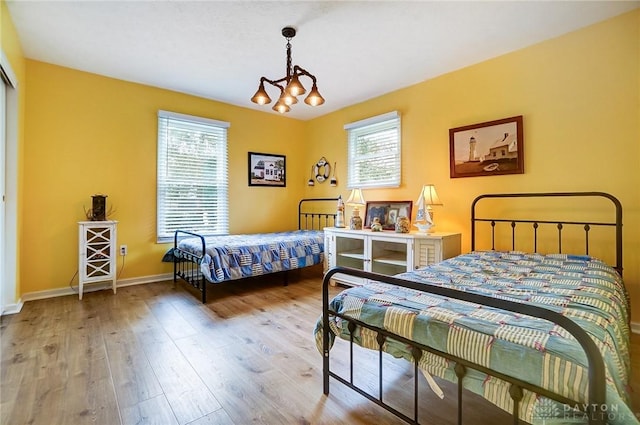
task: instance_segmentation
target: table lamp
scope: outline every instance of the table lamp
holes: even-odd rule
[[[362,230],[362,219],[359,214],[359,206],[365,206],[366,203],[363,197],[361,189],[357,188],[353,189],[349,197],[346,202],[346,205],[353,207],[352,215],[350,221],[350,230]]]
[[[434,223],[432,205],[443,205],[438,196],[434,184],[427,184],[422,187],[417,204],[418,202],[418,208],[415,225],[419,230],[420,233],[426,233],[433,232]]]

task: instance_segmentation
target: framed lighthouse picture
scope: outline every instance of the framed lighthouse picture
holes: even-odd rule
[[[524,173],[523,117],[521,115],[513,117],[455,128],[449,130],[450,148],[450,178],[499,175]]]

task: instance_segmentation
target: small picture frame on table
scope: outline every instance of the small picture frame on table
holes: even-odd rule
[[[370,229],[374,217],[378,218],[382,226],[383,230],[395,230],[395,224],[398,218],[404,216],[411,220],[412,201],[373,201],[366,204],[364,227]]]

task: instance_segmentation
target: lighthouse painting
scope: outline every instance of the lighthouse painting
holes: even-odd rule
[[[513,174],[524,174],[524,163],[523,116],[516,116],[508,118],[455,128],[449,130],[450,142],[450,174],[451,178]]]

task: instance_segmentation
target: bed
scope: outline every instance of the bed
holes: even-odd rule
[[[202,303],[207,303],[207,283],[221,283],[274,273],[282,273],[286,285],[289,271],[324,263],[324,236],[321,229],[334,224],[335,212],[338,198],[305,198],[298,203],[298,230],[268,233],[215,236],[205,236],[182,230],[176,230],[174,237],[174,246],[163,260],[174,262],[174,283],[181,279],[201,292]]]
[[[512,415],[513,423],[542,423],[639,424],[630,409],[627,385],[630,371],[629,348],[629,307],[627,294],[622,281],[622,207],[616,197],[600,192],[497,194],[481,195],[473,201],[471,209],[471,252],[424,268],[390,277],[347,268],[333,268],[326,273],[323,282],[323,315],[317,322],[314,337],[323,358],[323,392],[329,394],[330,377],[349,387],[409,423],[419,423],[418,376],[424,376],[435,393],[440,390],[434,376],[456,384],[457,390],[457,423],[463,424],[463,394],[470,390]],[[394,408],[384,397],[383,370],[378,371],[379,378],[377,394],[355,385],[353,376],[353,344],[379,351],[381,369],[383,353],[412,362],[414,368],[413,409],[407,412]],[[603,199],[611,213],[608,220],[567,220],[516,218],[486,218],[477,212],[484,202],[511,201],[517,199],[568,200],[597,200],[599,210]],[[329,301],[330,277],[339,272],[370,279],[367,285],[347,289]],[[613,232],[615,259],[610,265],[590,255],[600,237],[595,228]],[[331,347],[340,342],[350,345],[350,373],[344,376],[331,370]],[[574,254],[562,253],[570,227],[581,229],[584,251]],[[539,254],[543,227],[551,227],[558,236],[554,254]],[[525,237],[532,245],[527,252],[517,249],[516,235]],[[497,235],[509,235],[509,249],[496,249]],[[477,248],[479,232],[490,245],[485,251]],[[508,209],[493,208],[492,212],[512,212]],[[478,228],[483,225],[489,228],[482,234]]]

